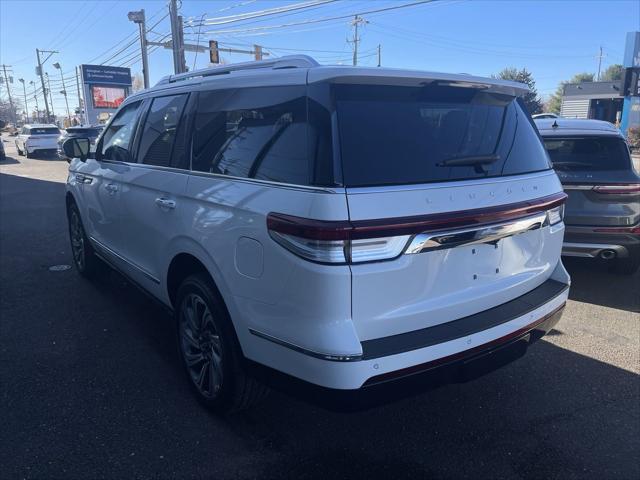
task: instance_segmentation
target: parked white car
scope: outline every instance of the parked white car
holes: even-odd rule
[[[23,126],[15,140],[15,145],[19,155],[25,155],[27,158],[37,152],[42,153],[55,153],[57,150],[57,142],[61,133],[59,128],[55,125],[51,124],[28,124]]]
[[[247,407],[263,394],[256,373],[273,372],[317,392],[351,393],[423,373],[426,386],[434,373],[455,380],[471,378],[516,358],[557,323],[567,299],[570,279],[560,260],[563,237],[562,205],[566,197],[520,96],[528,91],[524,85],[490,78],[379,68],[321,66],[309,57],[297,56],[213,68],[167,77],[155,87],[127,98],[98,139],[95,158],[88,158],[89,140],[71,137],[62,144],[70,162],[66,201],[74,262],[81,275],[96,275],[102,259],[175,312],[180,350],[189,381],[200,401],[221,412]]]

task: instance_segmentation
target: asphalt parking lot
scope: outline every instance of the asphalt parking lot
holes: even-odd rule
[[[588,262],[566,262],[573,280],[570,300],[558,327],[517,362],[468,384],[452,385],[360,413],[334,413],[275,392],[257,409],[221,420],[202,409],[190,393],[179,365],[171,320],[162,310],[115,274],[94,283],[83,280],[74,270],[50,271],[50,266],[71,264],[64,208],[64,185],[67,163],[54,159],[27,159],[17,156],[11,143],[5,143],[8,159],[0,164],[0,478],[300,478],[428,478],[438,479],[485,478],[640,479],[640,276],[618,277]]]

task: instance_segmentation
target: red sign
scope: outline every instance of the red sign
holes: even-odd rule
[[[125,98],[125,89],[123,88],[112,87],[92,86],[93,104],[94,108],[107,108],[114,109],[118,108]]]

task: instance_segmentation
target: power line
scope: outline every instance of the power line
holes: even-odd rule
[[[337,0],[314,0],[305,2],[251,12],[223,17],[205,19],[204,22],[200,21],[200,25],[222,25],[241,21],[284,13],[312,8],[335,2]]]
[[[257,32],[289,27],[291,26],[306,25],[324,22],[349,18],[356,16],[378,13],[412,7],[424,4],[434,3],[442,0],[419,0],[410,3],[399,5],[351,13],[351,14],[330,17],[326,17],[315,19],[308,19],[303,21],[293,22],[277,25],[270,25],[245,29],[215,30],[210,30],[203,32],[206,34],[217,34]]]

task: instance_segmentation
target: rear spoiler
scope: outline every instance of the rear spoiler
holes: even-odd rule
[[[309,84],[319,82],[407,86],[421,86],[433,83],[437,84],[479,89],[490,92],[516,97],[526,95],[530,90],[526,84],[503,80],[475,76],[464,74],[452,74],[383,68],[368,68],[332,66],[325,66],[308,69],[308,76],[307,80]]]

